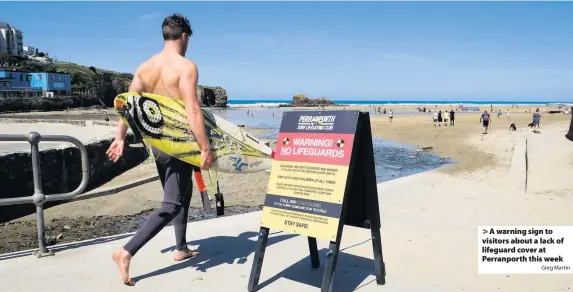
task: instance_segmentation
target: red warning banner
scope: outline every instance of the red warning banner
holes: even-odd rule
[[[280,161],[287,161],[313,163],[336,165],[343,165],[348,166],[351,158],[354,134],[337,134],[331,133],[327,134],[319,133],[297,133],[287,132],[285,133],[279,133],[275,153],[274,159]]]

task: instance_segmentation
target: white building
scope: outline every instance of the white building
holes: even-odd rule
[[[23,32],[5,22],[0,22],[0,53],[6,53],[13,56],[22,56],[24,52],[23,47],[24,47],[23,42]]]
[[[36,48],[30,46],[24,45],[23,48],[23,55],[33,56],[37,56],[39,52],[40,51]]]

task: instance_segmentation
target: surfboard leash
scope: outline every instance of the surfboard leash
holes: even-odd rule
[[[213,194],[219,193],[213,182],[212,176],[211,173],[211,168],[208,169],[208,174],[211,186],[213,190]],[[215,181],[219,182],[218,181],[218,173],[219,172],[215,171]]]

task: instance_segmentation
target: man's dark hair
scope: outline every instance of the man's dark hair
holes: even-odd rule
[[[188,19],[179,13],[174,14],[169,16],[164,19],[162,26],[162,31],[164,40],[176,40],[181,38],[183,33],[187,34],[190,37],[192,34],[192,32]]]

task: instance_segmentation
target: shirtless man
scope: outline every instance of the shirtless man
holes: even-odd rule
[[[483,114],[482,114],[480,118],[480,122],[481,122],[483,126],[485,131],[483,134],[487,134],[488,132],[489,125],[490,121],[490,114],[489,114],[486,109]]]
[[[184,57],[192,31],[188,20],[180,14],[175,14],[166,18],[163,23],[163,37],[165,41],[163,50],[140,65],[136,72],[129,88],[129,92],[146,92],[170,97],[174,99],[183,100],[190,128],[198,143],[201,151],[201,169],[206,170],[211,166],[213,160],[202,114],[200,110],[196,89],[198,77],[198,70],[195,64]],[[188,211],[191,197],[193,166],[170,156],[152,147],[153,156],[157,157],[156,166],[164,191],[164,197],[161,208],[149,216],[143,225],[129,241],[121,248],[113,253],[113,259],[119,268],[121,279],[126,285],[132,286],[136,283],[129,277],[129,269],[130,261],[137,251],[160,231],[164,227],[173,220],[177,250],[174,256],[174,261],[181,261],[195,256],[200,253],[188,249],[185,236],[186,232]],[[127,128],[123,122],[119,121],[116,138],[106,152],[110,159],[115,162],[122,156]]]

